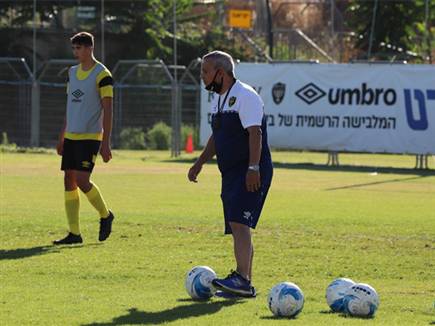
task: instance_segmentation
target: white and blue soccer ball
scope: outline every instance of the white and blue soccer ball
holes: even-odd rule
[[[343,306],[343,300],[347,290],[356,283],[348,278],[338,278],[329,284],[326,290],[326,300],[328,305],[332,311],[337,312],[343,312],[344,307]]]
[[[213,296],[216,291],[212,284],[212,282],[217,276],[215,272],[211,268],[207,266],[195,266],[187,273],[185,283],[185,287],[188,293],[192,299],[200,300],[204,300],[209,298]]]
[[[268,298],[268,306],[271,311],[275,316],[284,317],[294,317],[298,315],[302,310],[304,305],[304,295],[300,288],[296,284],[289,282],[282,282],[273,287],[270,291]]]
[[[359,317],[373,317],[378,309],[379,303],[379,297],[375,289],[369,285],[364,283],[356,283],[347,290],[343,302],[344,313],[352,316]]]

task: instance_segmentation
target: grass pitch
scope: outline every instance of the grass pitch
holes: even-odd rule
[[[71,247],[52,247],[51,240],[66,235],[66,221],[63,204],[63,176],[59,170],[60,158],[53,154],[23,154],[1,153],[0,234],[0,324],[5,325],[240,325],[287,325],[290,320],[273,318],[265,302],[269,289],[278,282],[289,281],[299,284],[305,295],[305,305],[301,314],[289,323],[301,325],[435,325],[435,171],[419,172],[411,169],[414,163],[411,156],[379,155],[341,155],[342,168],[325,167],[326,154],[273,152],[275,167],[273,183],[254,237],[255,254],[254,283],[260,293],[256,299],[232,300],[214,298],[206,302],[192,302],[184,290],[185,273],[194,265],[208,265],[223,277],[234,265],[231,236],[223,236],[223,222],[220,198],[220,176],[214,163],[205,166],[197,184],[188,183],[186,175],[194,156],[185,155],[180,159],[170,159],[167,152],[143,152],[117,151],[109,164],[98,162],[93,177],[116,216],[111,237],[104,243],[98,243],[98,216],[81,194],[81,228],[85,244]],[[327,285],[336,277],[347,277],[371,284],[379,292],[381,304],[375,318],[366,320],[329,313],[324,296]]]

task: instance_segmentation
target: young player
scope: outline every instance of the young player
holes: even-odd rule
[[[71,37],[72,51],[79,64],[70,68],[68,73],[67,104],[65,122],[59,138],[57,149],[58,154],[62,156],[61,168],[64,172],[65,198],[65,206],[69,229],[67,237],[52,242],[56,245],[83,243],[79,223],[79,214],[80,198],[78,188],[84,193],[89,201],[99,213],[100,218],[99,241],[107,240],[111,232],[114,215],[108,208],[98,187],[90,178],[99,151],[105,163],[112,159],[110,140],[111,142],[113,95],[113,81],[110,71],[101,63],[96,60],[93,53],[94,45],[94,38],[91,33],[81,32]]]

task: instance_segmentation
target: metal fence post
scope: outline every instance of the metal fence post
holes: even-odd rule
[[[35,78],[32,83],[31,104],[31,123],[30,142],[31,146],[37,147],[40,143],[40,86],[38,81]]]
[[[176,81],[172,80],[171,84],[172,84],[172,90],[171,115],[171,124],[172,128],[171,135],[171,157],[175,157],[179,156],[179,145],[177,144],[178,138],[177,127],[177,123],[178,95],[178,86]]]

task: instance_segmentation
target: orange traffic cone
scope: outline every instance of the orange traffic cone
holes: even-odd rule
[[[193,137],[192,134],[189,134],[187,137],[185,148],[185,152],[188,153],[193,153],[194,149],[193,141]]]

